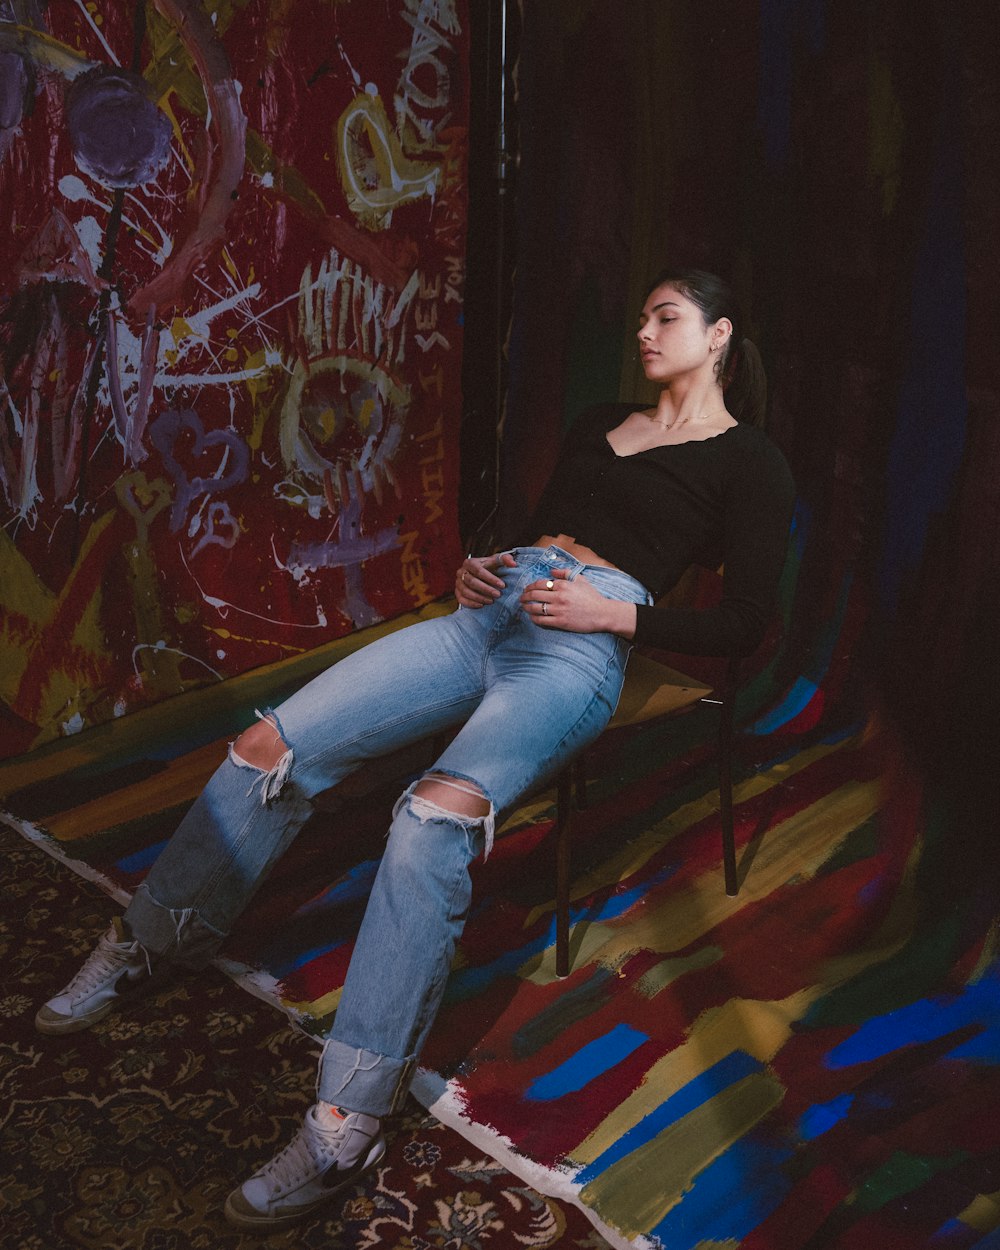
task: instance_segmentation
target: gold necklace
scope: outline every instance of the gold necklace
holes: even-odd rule
[[[726,410],[724,409],[713,413],[703,414],[685,421],[677,420],[668,423],[660,421],[646,413],[643,413],[651,423],[665,430],[670,430],[678,425],[689,424],[704,423],[716,416],[726,415]]]

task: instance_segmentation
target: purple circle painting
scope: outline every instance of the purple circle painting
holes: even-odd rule
[[[29,76],[23,59],[17,53],[3,52],[0,56],[0,129],[5,130],[16,127],[22,118],[29,80]]]
[[[171,134],[171,123],[150,97],[146,84],[140,76],[116,69],[100,66],[86,72],[74,81],[67,94],[66,110],[73,151],[79,166],[102,183],[113,188],[135,187],[151,180],[167,160]]]

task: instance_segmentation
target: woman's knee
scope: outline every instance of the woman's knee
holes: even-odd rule
[[[289,749],[275,723],[271,718],[264,717],[239,735],[232,745],[232,752],[242,762],[268,773],[277,766]]]
[[[412,792],[415,797],[423,799],[446,811],[468,818],[480,819],[489,815],[492,809],[492,804],[480,787],[464,781],[456,785],[455,781],[443,774],[429,773],[418,782]]]

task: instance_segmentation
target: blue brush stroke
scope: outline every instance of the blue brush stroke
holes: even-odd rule
[[[525,1092],[525,1098],[532,1101],[544,1101],[556,1099],[581,1089],[594,1079],[613,1068],[649,1040],[647,1035],[636,1030],[625,1024],[619,1024],[609,1032],[585,1045],[570,1058],[547,1073],[537,1078]]]
[[[661,1132],[735,1083],[763,1070],[763,1065],[746,1052],[737,1049],[695,1078],[653,1110],[576,1176],[575,1180],[582,1186],[599,1176],[616,1162],[637,1150],[652,1140]]]
[[[938,127],[933,149],[926,220],[914,271],[908,342],[909,349],[899,401],[898,421],[887,464],[886,527],[879,583],[885,609],[890,613],[896,607],[905,577],[920,566],[932,517],[947,511],[965,446],[967,407],[965,388],[966,326],[966,271],[962,233],[963,137],[960,110],[962,97],[959,66],[950,40],[945,40],[937,53],[945,62]]]
[[[748,727],[747,732],[757,735],[768,735],[782,725],[794,719],[804,710],[815,696],[818,688],[816,683],[801,676],[796,680],[783,701]]]
[[[828,1054],[825,1061],[828,1067],[836,1069],[881,1058],[905,1046],[935,1041],[959,1030],[978,1024],[982,1032],[976,1037],[958,1044],[948,1057],[978,1059],[996,1063],[1000,1049],[1000,978],[991,976],[978,983],[967,987],[959,995],[927,998],[867,1021]]]
[[[295,918],[307,916],[317,912],[353,903],[368,896],[372,888],[379,865],[380,860],[367,860],[353,867],[325,891],[316,897],[311,899],[296,910]]]
[[[780,1205],[792,1188],[792,1181],[784,1170],[784,1164],[792,1157],[793,1149],[756,1140],[751,1135],[735,1143],[697,1175],[691,1188],[651,1232],[669,1250],[695,1250],[696,1246],[738,1245]]]
[[[804,29],[810,51],[816,55],[823,50],[826,37],[825,0],[761,0],[759,11],[760,17],[758,123],[764,136],[765,159],[772,169],[786,166],[790,154],[792,102],[793,50],[799,32]]]
[[[798,678],[782,702],[748,726],[746,732],[762,736],[770,734],[802,713],[815,695],[827,673],[836,645],[841,633],[850,597],[853,577],[848,575],[842,581],[834,611],[822,634],[814,640],[809,661],[809,675]]]
[[[116,861],[116,867],[123,872],[131,874],[147,871],[167,844],[167,840],[163,840]]]
[[[463,1001],[481,994],[499,977],[513,974],[532,956],[543,952],[555,944],[555,919],[554,914],[548,927],[535,938],[505,952],[488,964],[463,968],[451,974],[445,997],[446,1004]],[[598,909],[592,906],[570,909],[570,926],[581,920],[598,923],[617,918],[643,899],[651,889],[678,871],[678,865],[671,865],[651,878],[628,890],[614,893]]]
[[[799,1121],[799,1136],[806,1141],[810,1141],[825,1133],[846,1117],[855,1100],[853,1094],[843,1094],[825,1103],[815,1105],[804,1112]]]
[[[285,979],[288,975],[316,959],[326,955],[344,945],[347,939],[338,938],[307,949],[297,950],[294,957],[284,960],[276,959],[269,955],[263,960],[268,972],[279,981]]]

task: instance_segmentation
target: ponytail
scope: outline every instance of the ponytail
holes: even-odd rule
[[[751,339],[745,337],[734,343],[735,333],[721,367],[721,380],[727,406],[732,414],[740,423],[763,427],[765,421],[767,392],[767,380],[762,360],[758,349]]]

